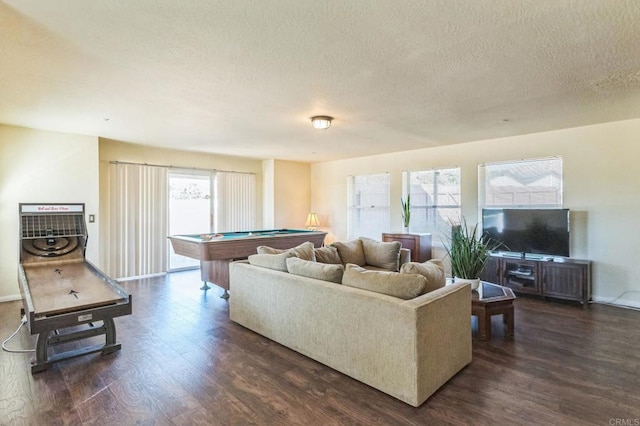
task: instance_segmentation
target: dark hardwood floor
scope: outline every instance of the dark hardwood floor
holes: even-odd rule
[[[587,308],[520,297],[515,302],[515,341],[505,341],[500,317],[493,317],[493,341],[477,341],[474,318],[473,361],[420,407],[412,407],[228,321],[228,302],[218,297],[218,288],[201,292],[198,271],[122,283],[133,294],[133,315],[115,319],[122,350],[108,356],[90,355],[59,363],[49,370],[32,376],[30,369],[31,354],[0,353],[0,425],[102,424],[106,425],[157,424],[161,425],[200,424],[225,425],[246,424],[271,425],[372,425],[472,424],[477,425],[530,424],[557,425],[638,425],[640,421],[640,312],[602,305],[591,305]],[[0,303],[0,336],[3,340],[15,330],[20,320],[20,302]],[[9,347],[33,347],[34,343],[25,326]]]

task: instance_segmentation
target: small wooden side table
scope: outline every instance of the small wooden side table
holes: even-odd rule
[[[505,338],[510,339],[514,337],[514,309],[513,302],[516,298],[513,292],[510,288],[497,285],[485,282],[481,282],[478,290],[472,291],[472,315],[477,317],[478,321],[478,340],[491,340],[491,316],[496,315],[503,315],[503,321],[505,325]]]
[[[409,249],[411,252],[411,262],[425,262],[432,258],[432,235],[428,233],[417,234],[405,233],[382,233],[382,241],[385,242],[397,241],[401,242],[403,248]]]

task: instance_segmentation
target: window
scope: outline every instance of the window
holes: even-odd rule
[[[356,238],[362,236],[373,238],[379,240],[381,237],[381,233],[389,231],[390,221],[390,177],[389,173],[381,173],[348,177],[348,193],[349,197],[348,204],[348,238]]]
[[[144,276],[162,273],[169,269],[182,268],[198,264],[192,261],[181,262],[169,248],[168,233],[207,233],[212,231],[211,224],[213,219],[214,232],[255,230],[257,212],[255,175],[251,173],[229,172],[216,170],[178,169],[166,166],[112,162],[110,166],[110,231],[108,237],[108,256],[105,268],[110,276],[121,278]]]
[[[168,175],[168,235],[189,234],[195,234],[211,232],[212,206],[212,172],[202,171],[189,171],[170,169]],[[199,266],[199,260],[176,254],[171,245],[169,245],[168,267],[170,271]]]
[[[487,164],[479,166],[479,179],[480,207],[534,207],[551,208],[562,207],[562,159],[558,157],[550,158],[536,159]]]
[[[409,194],[411,198],[411,211],[410,232],[432,233],[435,241],[441,236],[450,234],[452,223],[460,222],[461,210],[460,168],[448,168],[423,171],[404,172],[404,195]]]

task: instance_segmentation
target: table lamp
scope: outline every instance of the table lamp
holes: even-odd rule
[[[305,226],[307,226],[307,229],[311,231],[316,231],[318,226],[320,226],[320,224],[317,213],[309,213],[307,216],[306,223],[305,221]]]

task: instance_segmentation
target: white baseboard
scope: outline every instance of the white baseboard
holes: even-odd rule
[[[0,297],[0,303],[13,301],[20,300],[21,300],[21,295],[19,294],[15,294],[17,295],[12,295]]]
[[[621,307],[628,307],[638,309],[640,309],[640,297],[634,297],[636,293],[640,296],[640,292],[631,292],[634,293],[628,295],[632,297],[626,297],[624,298],[620,297],[612,300],[611,298],[605,298],[596,296],[592,296],[592,301],[595,303],[600,303],[618,306]]]
[[[145,275],[126,277],[116,278],[115,280],[118,282],[122,282],[141,279],[149,278],[166,275],[168,273],[166,272],[159,272],[161,273],[157,273]]]

